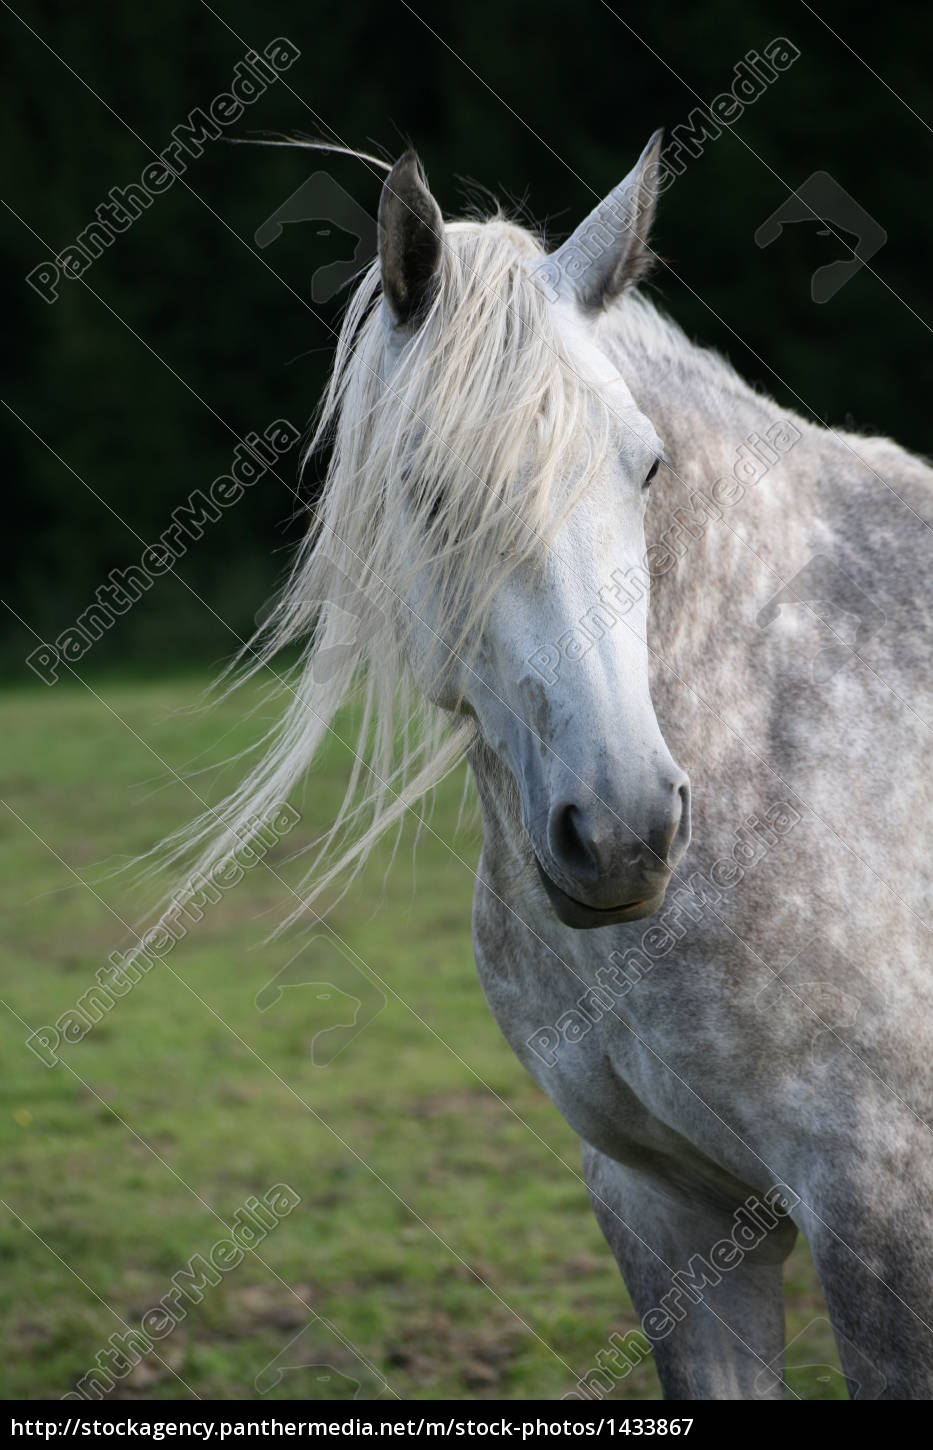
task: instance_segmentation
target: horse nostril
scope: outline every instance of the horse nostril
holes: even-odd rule
[[[668,863],[674,865],[683,854],[689,841],[691,828],[690,784],[688,778],[684,777],[676,787],[677,801],[674,809],[665,858]]]
[[[548,810],[546,835],[548,856],[560,879],[575,883],[588,900],[593,893],[648,895],[652,894],[684,854],[689,841],[690,827],[689,781],[685,774],[676,769],[664,776],[655,777],[649,790],[636,794],[628,805],[617,811],[608,806],[578,804],[572,797],[560,799]]]
[[[575,875],[586,876],[598,873],[599,865],[595,844],[587,832],[585,817],[579,807],[572,803],[561,803],[552,810],[548,826],[549,845],[556,860]]]

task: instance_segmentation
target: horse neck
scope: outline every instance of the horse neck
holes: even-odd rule
[[[651,579],[651,635],[660,650],[684,658],[706,648],[714,631],[721,633],[723,605],[732,588],[747,588],[750,551],[776,558],[791,557],[818,522],[804,501],[820,472],[819,456],[826,444],[820,430],[747,385],[720,356],[695,344],[639,297],[621,305],[606,331],[606,348],[614,355],[640,409],[650,418],[664,443],[667,463],[653,486],[646,521],[647,566]]]

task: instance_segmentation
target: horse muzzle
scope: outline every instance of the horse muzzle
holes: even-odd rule
[[[634,921],[653,915],[661,906],[675,867],[688,847],[690,832],[690,791],[687,776],[675,767],[658,780],[650,794],[650,803],[629,811],[631,822],[599,799],[584,803],[568,796],[551,804],[540,842],[529,831],[542,884],[559,921],[576,929],[588,929]]]
[[[549,876],[536,858],[538,874],[557,917],[563,924],[576,929],[591,929],[635,921],[654,914],[663,903],[666,885],[662,888],[657,896],[634,901],[612,907],[592,907],[563,891]]]

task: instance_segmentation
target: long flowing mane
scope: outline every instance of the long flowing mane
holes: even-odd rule
[[[369,267],[345,310],[331,374],[305,458],[329,445],[331,457],[309,530],[271,615],[239,658],[238,681],[264,670],[285,646],[301,643],[300,661],[285,676],[290,702],[282,720],[262,739],[258,764],[227,799],[166,843],[170,862],[197,855],[193,871],[208,871],[251,835],[257,817],[285,801],[310,764],[344,702],[357,701],[359,721],[347,794],[329,831],[318,841],[305,882],[307,904],[346,872],[345,890],[379,838],[465,758],[474,728],[424,701],[406,662],[406,645],[415,639],[438,672],[480,636],[490,601],[510,571],[543,549],[599,465],[609,441],[611,409],[569,361],[546,297],[530,274],[545,252],[532,232],[498,217],[447,224],[439,285],[429,310],[388,376],[379,264]],[[418,598],[432,600],[432,627],[405,603],[416,580]]]

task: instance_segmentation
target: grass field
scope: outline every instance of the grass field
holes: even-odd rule
[[[186,678],[157,683],[95,682],[99,698],[74,682],[0,696],[5,811],[0,812],[4,933],[0,1020],[3,1048],[0,1377],[4,1397],[58,1397],[72,1389],[114,1335],[136,1327],[195,1255],[207,1255],[245,1201],[284,1181],[301,1200],[239,1264],[231,1264],[174,1325],[157,1315],[164,1337],[109,1392],[121,1397],[253,1397],[258,1384],[271,1398],[395,1394],[405,1397],[559,1397],[592,1365],[612,1332],[633,1329],[636,1317],[587,1203],[575,1137],[515,1061],[490,1017],[474,974],[469,926],[473,878],[435,839],[423,838],[413,864],[409,833],[389,874],[387,846],[328,919],[352,950],[346,954],[318,929],[264,943],[294,901],[274,872],[297,879],[285,857],[327,824],[340,796],[346,758],[334,744],[295,803],[302,817],[286,842],[233,886],[176,947],[49,1069],[24,1045],[27,1034],[62,1017],[140,919],[141,900],[130,875],[114,870],[199,811],[194,795],[218,788],[211,776],[190,776],[191,791],[172,777],[243,749],[263,726],[258,694],[238,696],[206,714],[190,711],[204,681]],[[837,1364],[807,1248],[799,1243],[788,1265],[788,1338],[806,1331],[808,1360]],[[456,837],[460,779],[441,792],[432,824],[447,841]],[[649,1360],[616,1386],[617,1398],[657,1397],[659,1385]],[[798,1389],[809,1397],[845,1396],[837,1377],[823,1372]],[[476,861],[476,827],[460,829],[458,851]]]

